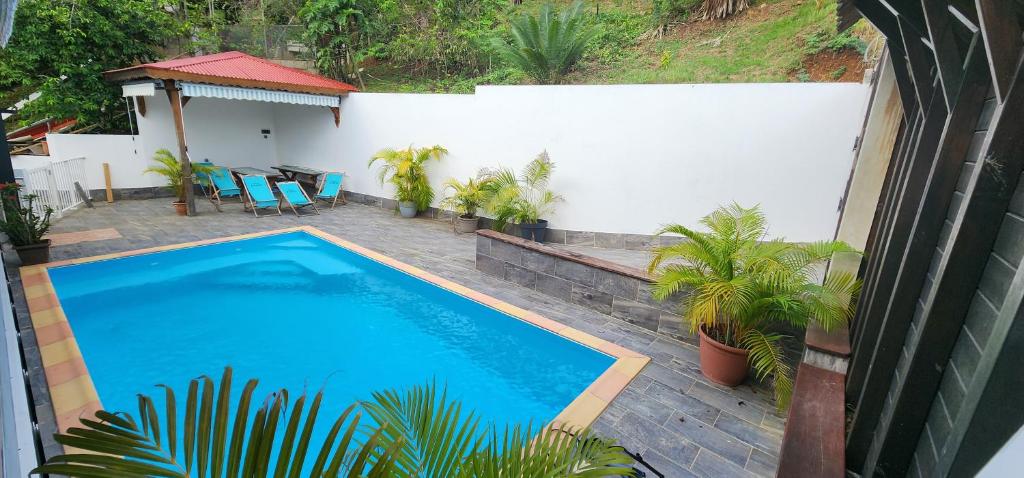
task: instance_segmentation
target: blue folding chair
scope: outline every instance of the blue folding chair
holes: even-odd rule
[[[311,207],[315,214],[319,215],[319,210],[299,184],[298,182],[292,181],[280,181],[276,183],[277,187],[281,193],[284,200],[297,216],[310,215],[313,214],[300,214],[300,210],[305,207]]]
[[[245,189],[249,204],[253,212],[256,217],[263,217],[258,214],[257,209],[271,209],[276,211],[277,215],[281,215],[280,202],[274,195],[266,176],[260,175],[247,175],[242,177],[242,182]]]
[[[241,194],[241,190],[235,181],[232,174],[228,168],[222,167],[215,167],[213,171],[208,175],[212,190],[211,201],[215,201],[218,206],[222,203],[222,198],[230,198],[237,197],[244,204],[244,199]]]
[[[342,184],[344,174],[340,172],[328,172],[324,174],[318,191],[314,197],[314,200],[322,200],[331,203],[331,209],[333,209],[340,198],[343,205],[346,203],[343,195]]]

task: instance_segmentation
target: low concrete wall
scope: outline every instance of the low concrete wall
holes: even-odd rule
[[[673,338],[695,343],[695,339],[682,325],[682,317],[677,315],[680,309],[680,299],[673,299],[663,302],[656,301],[651,295],[652,281],[644,271],[541,244],[490,230],[478,230],[477,234],[476,253],[476,268],[489,275],[532,289],[549,296],[594,310]]]

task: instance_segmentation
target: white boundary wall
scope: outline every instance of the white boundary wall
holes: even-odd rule
[[[854,142],[861,128],[870,86],[852,83],[793,83],[779,84],[612,85],[604,86],[483,86],[474,95],[353,93],[342,101],[342,126],[336,127],[327,108],[192,97],[184,109],[187,137],[192,158],[230,166],[248,165],[267,169],[276,164],[294,164],[349,172],[345,189],[389,198],[391,190],[376,183],[376,170],[366,168],[369,157],[380,148],[441,144],[450,151],[449,157],[428,167],[436,189],[450,176],[466,179],[482,167],[504,166],[519,169],[545,148],[556,165],[551,187],[566,198],[550,218],[552,228],[651,235],[664,223],[677,222],[692,226],[716,206],[736,201],[746,205],[760,203],[768,215],[772,234],[799,241],[832,238],[839,217],[838,206],[852,167]],[[178,152],[167,100],[159,93],[147,101],[147,115],[139,121],[134,154],[130,137],[106,144],[120,153],[66,153],[111,159],[115,187],[142,187],[161,184],[159,178],[138,175],[158,147]],[[50,143],[54,155],[65,155],[62,145]],[[272,130],[268,138],[261,134],[262,129]]]

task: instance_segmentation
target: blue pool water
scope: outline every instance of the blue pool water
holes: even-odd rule
[[[137,412],[136,393],[163,397],[154,384],[171,384],[183,401],[188,380],[206,373],[217,381],[225,365],[235,368],[234,397],[245,379],[258,377],[260,397],[283,386],[295,394],[325,386],[325,402],[321,415],[335,416],[356,399],[369,399],[372,391],[422,384],[435,379],[486,420],[501,423],[548,422],[614,362],[612,358],[303,232],[295,232],[51,269],[50,275],[105,409]]]

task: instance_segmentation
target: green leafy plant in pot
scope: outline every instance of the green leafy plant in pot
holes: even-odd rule
[[[503,231],[508,223],[518,224],[522,238],[541,242],[545,239],[548,221],[540,218],[553,211],[555,204],[564,200],[561,196],[554,193],[548,189],[548,184],[555,165],[545,150],[527,165],[517,176],[513,170],[503,168],[486,174],[490,181],[485,187],[488,197],[487,208],[494,216],[494,230]]]
[[[432,159],[439,160],[449,152],[439,144],[434,146],[415,149],[411,146],[404,149],[385,148],[379,151],[369,160],[368,168],[379,162],[381,166],[379,170],[378,178],[381,184],[389,183],[395,187],[394,199],[398,202],[399,211],[402,216],[409,218],[413,217],[419,212],[427,210],[434,198],[434,192],[430,185],[425,166],[428,161]]]
[[[159,149],[155,154],[153,159],[159,164],[145,168],[144,172],[156,174],[163,176],[167,179],[168,187],[174,192],[176,200],[173,204],[178,215],[186,215],[185,192],[186,184],[191,185],[191,181],[186,179],[183,173],[180,162],[168,149]],[[199,163],[191,162],[192,173],[209,174],[214,171],[214,167],[206,163]]]
[[[751,366],[759,379],[771,381],[778,406],[783,410],[788,404],[793,384],[791,367],[785,358],[782,342],[787,336],[781,332],[785,327],[802,329],[812,320],[828,330],[845,323],[853,316],[853,299],[859,291],[860,282],[848,273],[831,273],[822,278],[823,265],[836,253],[860,253],[842,241],[824,241],[802,244],[766,239],[766,218],[758,207],[746,208],[735,204],[715,210],[700,221],[709,231],[698,231],[676,224],[665,227],[660,234],[673,233],[684,237],[681,242],[656,248],[649,269],[655,280],[653,294],[656,299],[665,300],[677,294],[687,294],[683,300],[683,314],[688,321],[692,332],[699,335],[702,373],[712,381],[733,387],[744,381]]]
[[[444,209],[448,209],[454,212],[452,219],[456,233],[463,233],[474,232],[478,228],[479,218],[477,214],[478,209],[482,208],[488,199],[489,192],[488,187],[492,179],[482,171],[477,178],[468,178],[466,182],[461,182],[454,178],[449,178],[444,185],[447,196],[441,201],[440,206]]]
[[[50,227],[50,220],[53,210],[49,206],[37,207],[35,200],[39,197],[33,193],[24,197],[25,205],[20,201],[18,194],[21,187],[17,182],[0,185],[0,194],[2,201],[4,220],[0,228],[8,237],[17,253],[23,265],[31,265],[49,262],[50,239],[43,239]]]

